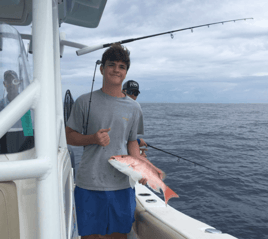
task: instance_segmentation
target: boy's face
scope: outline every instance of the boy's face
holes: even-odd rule
[[[17,78],[12,76],[8,76],[8,78],[7,76],[3,83],[6,88],[8,94],[12,95],[16,95],[14,96],[18,95],[19,84],[14,84],[14,80],[16,82],[18,82],[18,79]]]
[[[127,66],[124,62],[120,61],[111,61],[107,60],[104,67],[102,66],[100,67],[101,73],[103,76],[103,78],[104,82],[109,84],[110,85],[122,85],[123,80],[125,79],[127,72]]]
[[[137,98],[137,96],[134,96],[134,94],[131,95],[127,94],[127,90],[124,90],[124,91],[128,96],[134,100],[138,99]]]

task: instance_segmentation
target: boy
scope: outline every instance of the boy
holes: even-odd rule
[[[137,98],[140,93],[139,88],[139,83],[133,80],[128,80],[130,81],[125,82],[123,86],[123,92],[128,96],[134,100],[137,100]],[[147,146],[146,142],[141,138],[137,140],[140,147]],[[143,154],[146,158],[146,156],[143,150]]]
[[[0,112],[19,94],[19,86],[21,82],[19,81],[18,76],[16,72],[12,70],[9,70],[4,73],[4,80],[3,84],[5,87],[6,92],[7,90],[7,96],[1,100],[0,101]]]
[[[137,141],[137,134],[143,134],[143,118],[141,109],[139,104],[129,98],[121,91],[122,87],[122,83],[125,78],[130,65],[129,52],[119,44],[115,44],[105,51],[102,57],[102,63],[100,70],[103,77],[103,84],[101,89],[93,92],[87,131],[87,135],[82,134],[85,130],[88,112],[90,94],[86,94],[79,97],[74,104],[70,117],[67,123],[66,131],[67,143],[72,145],[81,146],[85,146],[81,162],[77,174],[75,195],[78,225],[78,230],[83,239],[102,238],[107,238],[126,239],[129,232],[134,221],[134,214],[136,205],[135,198],[135,190],[130,187],[128,177],[114,168],[108,163],[108,159],[114,155],[123,155],[127,154],[138,157],[140,155],[139,148]],[[141,179],[139,183],[146,184],[147,179]]]

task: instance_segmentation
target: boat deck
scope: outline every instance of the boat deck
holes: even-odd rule
[[[130,239],[140,239],[133,229],[133,227],[130,233],[129,233],[127,238]]]

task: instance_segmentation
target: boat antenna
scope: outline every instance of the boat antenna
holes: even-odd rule
[[[131,42],[144,39],[158,36],[166,34],[170,34],[170,35],[173,40],[174,36],[173,33],[176,32],[180,31],[191,30],[192,33],[193,31],[193,29],[207,26],[208,28],[210,25],[223,24],[229,22],[233,22],[245,20],[252,19],[254,18],[241,18],[243,19],[238,19],[223,21],[210,23],[201,25],[184,28],[173,30],[156,34],[144,36],[142,37],[127,39],[116,42],[111,43],[103,44],[92,46],[88,47],[90,46],[83,47],[82,49],[76,51],[76,52],[78,56],[95,51],[100,49],[109,47],[113,44],[118,43],[122,44]]]
[[[178,158],[178,162],[180,158],[181,159],[182,159],[189,162],[194,163],[192,164],[197,165],[199,166],[213,171],[219,174],[223,174],[233,178],[234,179],[242,181],[242,179],[241,179],[223,171],[219,171],[208,167],[193,161],[182,157],[168,152],[153,146],[147,143],[148,146],[155,149],[163,152],[170,155],[174,156]]]
[[[101,64],[102,62],[99,60],[97,60],[95,66],[95,68],[92,82],[92,86],[90,96],[89,105],[88,114],[87,118],[86,127],[84,131],[84,134],[87,135],[88,122],[89,120],[90,108],[92,96],[94,82],[95,80],[95,76],[97,65]]]

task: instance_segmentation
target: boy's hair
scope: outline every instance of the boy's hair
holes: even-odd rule
[[[112,61],[120,61],[124,62],[127,66],[127,70],[129,69],[130,65],[130,59],[129,57],[130,53],[127,48],[123,46],[119,43],[114,43],[116,44],[112,44],[110,48],[109,48],[103,53],[101,62],[102,62],[103,67],[104,67],[107,60]]]
[[[18,76],[16,72],[12,70],[7,70],[4,74],[4,81],[6,81],[10,79],[10,76],[12,76],[17,79],[18,79]]]

